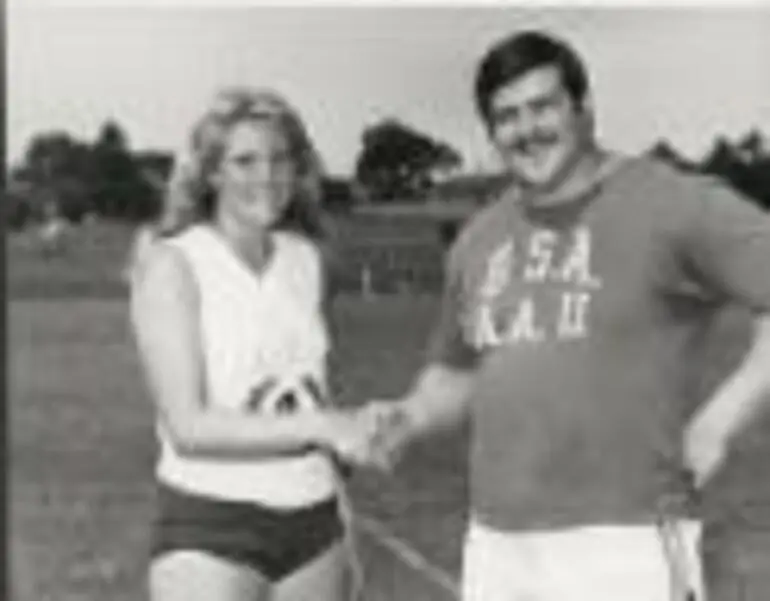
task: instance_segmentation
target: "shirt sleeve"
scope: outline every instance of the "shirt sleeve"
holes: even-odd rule
[[[753,202],[715,179],[701,178],[679,199],[686,203],[686,222],[681,239],[680,250],[699,284],[724,302],[736,302],[755,312],[770,312],[770,214],[764,212]]]
[[[461,253],[456,245],[449,253],[445,266],[445,283],[438,313],[438,318],[429,342],[427,357],[430,363],[443,365],[454,369],[469,370],[477,366],[481,357],[481,352],[468,343],[464,334],[463,322],[467,309],[462,274]]]

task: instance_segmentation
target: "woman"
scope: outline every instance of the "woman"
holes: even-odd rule
[[[157,468],[159,507],[150,573],[151,598],[155,601],[246,601],[307,599],[337,601],[345,597],[345,566],[333,455],[355,463],[368,457],[373,414],[336,411],[327,406],[326,361],[329,344],[324,317],[323,227],[318,211],[318,158],[297,114],[275,93],[232,90],[222,94],[193,130],[190,151],[172,179],[157,241],[146,246],[132,272],[132,317],[139,351],[157,407],[161,452]]]

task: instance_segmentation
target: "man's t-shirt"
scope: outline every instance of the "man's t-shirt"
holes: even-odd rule
[[[490,526],[506,530],[560,527],[590,523],[634,523],[654,519],[664,503],[669,511],[684,515],[692,512],[692,493],[682,454],[683,427],[703,399],[694,398],[696,360],[704,328],[726,301],[741,303],[757,311],[770,311],[770,217],[714,179],[678,173],[664,165],[641,159],[626,159],[581,196],[544,209],[504,196],[472,220],[450,252],[443,311],[432,349],[432,359],[459,368],[474,368],[477,375],[471,401],[471,500],[473,515]]]

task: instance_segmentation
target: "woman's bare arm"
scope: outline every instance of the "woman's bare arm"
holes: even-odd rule
[[[177,450],[184,455],[240,459],[293,453],[316,446],[338,446],[338,438],[348,438],[350,444],[364,436],[364,429],[353,414],[328,411],[301,413],[290,416],[271,416],[243,413],[207,406],[204,396],[204,382],[197,308],[198,298],[195,282],[186,261],[179,251],[170,245],[158,242],[152,250],[139,277],[133,283],[131,299],[131,315],[137,345],[150,390],[163,424]]]

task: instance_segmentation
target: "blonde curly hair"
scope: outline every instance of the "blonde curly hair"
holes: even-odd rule
[[[265,120],[277,125],[288,139],[295,165],[296,180],[294,194],[287,210],[277,228],[293,229],[312,238],[325,237],[325,225],[321,213],[323,169],[319,155],[298,113],[286,99],[273,90],[234,87],[223,90],[216,95],[208,109],[193,127],[188,143],[177,156],[167,187],[158,224],[159,235],[172,235],[180,232],[193,223],[211,218],[216,204],[216,195],[210,183],[211,176],[218,167],[226,146],[228,135],[235,125],[250,120]]]
[[[150,254],[154,240],[179,234],[191,225],[211,218],[216,205],[216,194],[210,183],[211,176],[218,166],[225,149],[230,131],[238,124],[250,120],[266,120],[277,125],[287,137],[295,163],[297,177],[293,196],[285,213],[276,225],[276,229],[291,230],[305,236],[317,243],[327,262],[337,255],[332,249],[332,224],[322,211],[323,169],[319,155],[298,113],[285,98],[273,90],[235,87],[222,90],[214,98],[207,111],[194,125],[189,140],[176,155],[171,176],[167,184],[158,219],[153,223],[141,227],[137,233],[124,270],[124,278],[129,281],[133,274]]]

